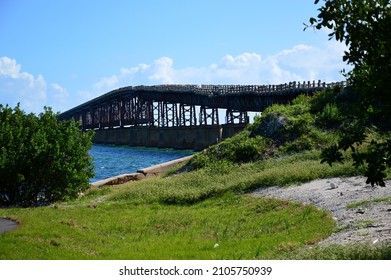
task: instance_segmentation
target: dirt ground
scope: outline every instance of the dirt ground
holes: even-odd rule
[[[376,186],[373,188],[365,183],[365,177],[350,177],[346,178],[334,178],[318,180],[296,186],[286,187],[288,188],[279,187],[261,188],[254,191],[251,195],[273,197],[315,205],[316,207],[330,211],[337,222],[338,230],[328,238],[320,242],[320,244],[341,244],[343,245],[353,243],[375,243],[391,242],[391,181],[386,181],[386,187],[382,187]],[[346,207],[354,203],[362,202],[364,201],[372,201],[373,203],[362,204],[353,208]]]

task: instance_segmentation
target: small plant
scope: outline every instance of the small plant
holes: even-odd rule
[[[317,116],[317,123],[321,126],[327,128],[331,128],[341,123],[342,119],[342,117],[336,104],[334,103],[327,103],[323,109]]]
[[[366,206],[377,203],[384,202],[389,202],[391,201],[391,197],[387,197],[383,198],[376,198],[372,200],[365,200],[349,204],[347,206],[348,209],[352,209],[357,208],[362,206]]]

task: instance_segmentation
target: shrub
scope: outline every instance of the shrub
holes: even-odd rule
[[[245,130],[232,137],[225,140],[219,143],[208,148],[202,152],[195,155],[192,159],[190,163],[194,169],[198,169],[213,164],[217,161],[227,161],[227,163],[241,163],[253,161],[261,158],[263,152],[267,145],[265,139],[260,136],[250,137],[250,131]]]
[[[338,108],[336,104],[332,103],[327,103],[324,107],[322,111],[317,115],[317,123],[321,126],[328,128],[331,128],[339,124],[341,124],[342,118],[342,117]]]
[[[49,203],[74,198],[89,186],[89,178],[93,176],[92,161],[87,151],[92,147],[91,139],[93,132],[81,132],[76,121],[58,121],[58,115],[53,113],[50,108],[45,108],[45,111],[37,116],[33,114],[25,114],[18,106],[13,109],[0,105],[0,205],[17,205],[28,206],[36,204]]]
[[[312,98],[311,103],[311,112],[315,114],[318,113],[323,110],[323,108],[328,104],[339,103],[341,102],[343,98],[342,99],[344,89],[340,86],[335,86],[335,87],[316,92]],[[345,95],[344,98],[346,99],[348,96]]]
[[[264,111],[261,118],[260,118],[251,126],[249,128],[251,135],[260,135],[264,137],[269,138],[278,146],[283,145],[288,142],[294,141],[302,135],[310,132],[313,128],[314,120],[313,115],[310,114],[310,97],[302,95],[298,97],[289,105],[275,104]]]

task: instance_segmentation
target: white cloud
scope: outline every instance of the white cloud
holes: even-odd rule
[[[230,55],[227,55],[223,57],[220,64],[224,66],[226,68],[230,69],[247,68],[258,65],[261,61],[261,57],[259,54],[253,53],[244,53],[235,57],[234,57]]]
[[[28,113],[32,112],[37,113],[42,112],[45,105],[51,107],[55,110],[62,110],[70,103],[68,91],[57,83],[53,83],[48,86],[46,81],[41,74],[36,77],[32,74],[27,72],[22,72],[22,68],[20,64],[17,64],[16,60],[6,57],[0,57],[0,103],[5,106],[7,104],[13,108],[19,103],[21,108]]]
[[[168,84],[175,83],[176,77],[176,70],[174,70],[173,65],[173,61],[171,58],[167,57],[163,57],[154,61],[154,62],[149,70],[152,73],[148,77],[149,80],[158,84]]]
[[[67,90],[60,85],[56,83],[52,83],[50,88],[48,90],[47,106],[53,107],[53,110],[59,110],[63,109],[69,105],[70,103],[70,95]]]
[[[1,57],[0,60],[0,75],[3,76],[7,76],[11,78],[18,78],[21,66],[16,64],[16,61],[7,57]]]
[[[67,95],[66,89],[65,89],[58,84],[57,83],[53,83],[52,85],[51,83],[51,87],[59,94],[63,95]]]
[[[46,82],[42,75],[38,75],[36,79],[32,74],[25,72],[21,72],[21,65],[16,63],[17,60],[6,57],[0,57],[0,101],[3,105],[7,104],[11,107],[15,107],[20,102],[21,108],[29,112],[35,112],[42,111],[42,108],[45,103],[47,96],[46,90],[47,88]]]
[[[119,87],[131,85],[172,84],[172,83],[185,84],[273,84],[285,83],[292,81],[305,81],[320,80],[328,82],[335,81],[344,79],[338,72],[346,67],[342,61],[342,57],[345,46],[336,42],[327,42],[323,47],[317,47],[301,44],[266,57],[256,53],[245,53],[234,56],[227,54],[218,62],[205,67],[197,67],[175,68],[173,59],[168,57],[162,57],[154,61],[150,64],[141,64],[135,67],[129,68],[122,67],[119,74],[108,77],[103,77],[93,87],[94,90],[93,97]]]
[[[347,66],[342,60],[343,52],[347,49],[344,45],[334,41],[326,43],[323,48],[316,47],[305,45],[298,45],[288,50],[284,50],[272,57],[277,61],[278,66],[282,69],[294,74],[302,80],[321,80],[329,82],[344,79],[338,72]]]
[[[98,82],[93,85],[93,88],[98,91],[106,91],[113,88],[117,87],[117,85],[119,81],[117,77],[117,76],[114,75],[110,77],[105,77],[101,78]]]

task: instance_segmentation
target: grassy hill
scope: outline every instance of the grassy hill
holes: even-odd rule
[[[257,188],[277,185],[282,187],[319,178],[363,174],[363,169],[354,167],[347,154],[348,161],[331,166],[320,163],[321,150],[338,139],[338,132],[346,121],[348,97],[339,88],[319,93],[314,96],[300,96],[289,105],[274,105],[268,109],[241,133],[199,153],[187,164],[163,176],[116,186],[91,189],[78,199],[45,207],[0,209],[0,216],[14,219],[20,223],[17,230],[0,235],[0,259],[281,259],[300,258],[381,259],[391,256],[388,247],[335,247],[308,249],[309,245],[313,246],[336,230],[336,225],[330,214],[314,207],[276,199],[251,197],[248,193]],[[375,130],[367,132],[374,137],[380,137]]]

